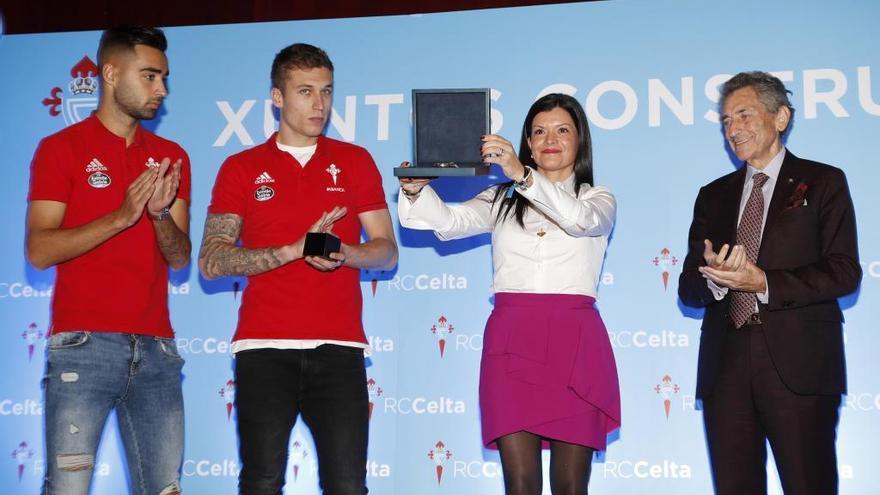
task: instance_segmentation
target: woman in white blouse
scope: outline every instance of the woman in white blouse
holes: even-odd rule
[[[542,490],[541,448],[551,449],[550,471],[552,493],[578,494],[587,493],[593,451],[606,449],[606,435],[620,426],[620,404],[617,371],[607,332],[594,305],[605,249],[615,220],[616,201],[607,188],[593,185],[591,138],[584,111],[575,98],[561,94],[549,94],[537,100],[526,114],[518,155],[511,143],[499,135],[484,135],[481,152],[486,163],[498,163],[510,182],[499,184],[460,204],[444,204],[425,179],[401,178],[401,198],[397,208],[402,226],[415,229],[433,230],[440,239],[447,240],[491,232],[494,272],[495,307],[486,325],[480,377],[480,400],[483,442],[488,446],[499,448],[507,494],[540,494]]]

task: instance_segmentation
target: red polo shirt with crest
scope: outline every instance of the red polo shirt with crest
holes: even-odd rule
[[[363,148],[322,136],[318,138],[316,151],[304,168],[289,153],[279,150],[275,134],[263,144],[228,158],[219,170],[209,210],[209,214],[234,214],[243,218],[240,239],[243,247],[253,249],[282,246],[299,240],[321,215],[337,206],[347,207],[347,214],[333,225],[333,231],[346,245],[360,244],[361,232],[360,213],[387,208],[379,172],[369,153]],[[331,272],[320,272],[301,259],[264,273],[249,277],[243,296],[237,329],[233,340],[252,339],[319,339],[367,343],[361,320],[362,300],[358,269],[345,266]]]
[[[158,247],[153,226],[145,211],[136,223],[88,252],[57,265],[52,307],[52,333],[77,330],[132,333],[161,337],[173,337],[168,310],[168,266]],[[127,146],[125,139],[110,132],[94,114],[88,118],[42,140],[32,161],[29,201],[50,200],[67,204],[61,228],[74,228],[111,213],[122,205],[128,187],[147,167],[156,166],[166,157],[173,162],[182,159],[181,180],[177,198],[190,202],[190,165],[188,156],[181,147],[138,126],[133,142]]]

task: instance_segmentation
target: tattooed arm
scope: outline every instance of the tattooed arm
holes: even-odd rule
[[[189,264],[192,246],[188,235],[189,225],[188,207],[186,201],[176,199],[170,209],[170,217],[160,221],[153,219],[153,224],[158,246],[165,260],[172,269],[178,270]]]
[[[199,256],[199,268],[204,278],[211,279],[226,276],[249,276],[266,272],[303,257],[304,236],[292,244],[256,249],[243,248],[235,245],[241,232],[242,218],[234,214],[209,214],[206,221],[202,244]],[[334,222],[345,214],[346,209],[337,207],[330,212],[325,212],[321,217],[308,231],[312,232],[328,232]]]

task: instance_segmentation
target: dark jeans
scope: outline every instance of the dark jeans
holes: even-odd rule
[[[298,414],[302,416],[314,439],[317,452],[320,484],[325,495],[366,495],[366,466],[368,435],[368,397],[363,349],[327,344],[314,349],[294,350],[262,349],[243,351],[236,355],[235,365],[237,426],[242,467],[239,477],[239,491],[243,495],[281,494],[288,457],[289,436]]]
[[[705,425],[716,495],[767,494],[765,442],[770,442],[785,495],[832,495],[838,493],[838,481],[835,442],[840,396],[798,395],[789,390],[781,380],[768,351],[764,335],[765,330],[761,324],[745,326],[738,330],[730,329],[725,336],[721,366],[712,396],[703,400]]]

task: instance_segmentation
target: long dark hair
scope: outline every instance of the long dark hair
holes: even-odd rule
[[[530,108],[524,122],[522,132],[518,158],[522,164],[537,171],[537,165],[532,156],[528,141],[532,131],[532,123],[536,115],[543,112],[550,111],[558,107],[568,112],[574,122],[578,135],[578,147],[574,164],[575,186],[575,196],[579,193],[582,184],[593,184],[592,146],[589,128],[584,110],[576,99],[568,95],[557,93],[552,93],[539,98]],[[518,225],[524,227],[523,219],[525,211],[529,204],[527,199],[518,194],[514,194],[508,199],[507,194],[514,185],[513,180],[505,183],[500,184],[494,196],[493,203],[502,201],[495,221],[499,222],[508,217],[512,209]]]

